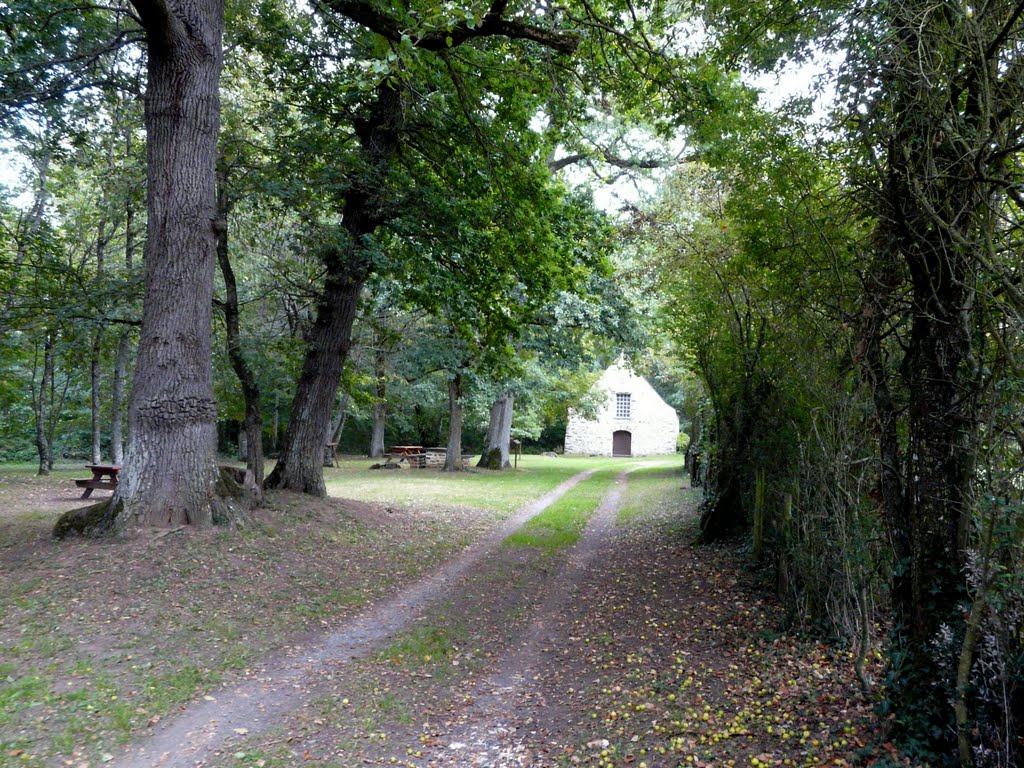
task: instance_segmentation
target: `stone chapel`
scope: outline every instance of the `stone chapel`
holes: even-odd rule
[[[591,390],[606,393],[606,401],[599,407],[596,419],[584,419],[570,409],[565,441],[565,453],[616,456],[635,456],[669,454],[676,452],[679,423],[677,412],[664,401],[646,380],[629,369],[622,361],[607,368]]]

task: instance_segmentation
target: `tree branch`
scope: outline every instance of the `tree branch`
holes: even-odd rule
[[[1014,26],[1024,12],[1024,0],[1020,0],[1004,24],[1002,28],[995,38],[989,43],[984,53],[984,61],[991,61],[998,51],[998,50],[1008,38]]]
[[[607,164],[625,170],[646,170],[671,167],[676,162],[646,158],[626,158],[616,154],[605,148],[600,148],[595,155],[598,159]],[[591,153],[579,152],[564,157],[547,161],[547,168],[553,173],[575,164],[596,157]]]
[[[187,34],[181,20],[175,13],[169,0],[129,0],[137,11],[138,16],[147,32],[147,40],[150,46],[159,45],[162,51],[166,51],[172,49],[176,40],[186,39]]]
[[[577,35],[557,32],[502,18],[507,6],[507,0],[495,0],[485,16],[473,27],[467,21],[449,29],[430,32],[411,40],[414,46],[423,50],[438,51],[456,47],[474,38],[501,36],[513,39],[526,39],[565,54],[574,53],[580,41]],[[393,42],[401,41],[405,33],[400,22],[364,0],[322,0],[322,5]],[[143,0],[132,0],[138,3]]]

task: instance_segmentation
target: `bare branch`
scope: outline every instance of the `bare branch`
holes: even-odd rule
[[[649,158],[623,157],[606,148],[598,148],[596,153],[589,153],[579,152],[561,158],[549,160],[547,164],[548,170],[554,173],[571,165],[596,158],[609,165],[625,170],[647,170],[672,167],[677,164],[674,160],[664,160]]]

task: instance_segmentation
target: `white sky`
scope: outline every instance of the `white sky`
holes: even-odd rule
[[[22,185],[20,177],[21,173],[24,168],[24,164],[18,156],[10,150],[6,143],[0,143],[0,187],[5,187],[11,190],[20,191]],[[16,204],[20,206],[21,202],[20,197],[15,200]]]

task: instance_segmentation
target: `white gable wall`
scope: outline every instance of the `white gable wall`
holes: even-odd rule
[[[631,433],[631,452],[633,456],[668,454],[675,453],[679,427],[678,417],[674,409],[666,403],[646,380],[621,365],[613,365],[606,370],[595,385],[594,390],[607,392],[607,400],[599,410],[595,420],[583,419],[570,410],[565,443],[565,452],[571,454],[612,455],[612,434],[621,429]],[[630,393],[630,418],[616,417],[616,393]]]

